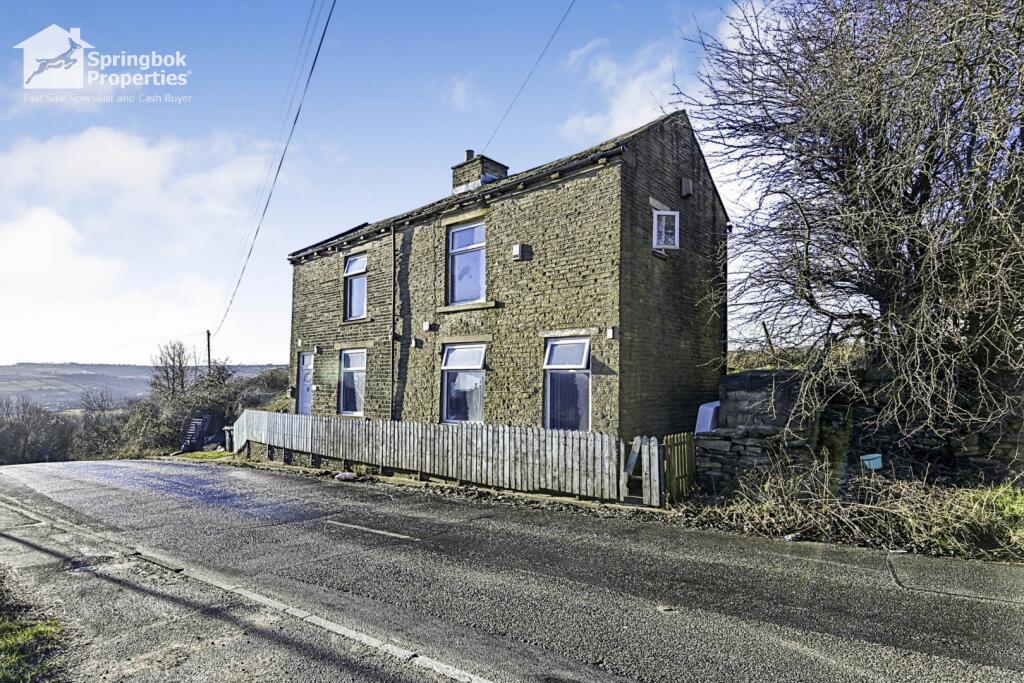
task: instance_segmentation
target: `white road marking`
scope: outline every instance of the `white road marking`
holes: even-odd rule
[[[414,541],[420,541],[421,539],[393,532],[342,522],[341,521],[326,519],[325,523],[358,530],[385,536]]]

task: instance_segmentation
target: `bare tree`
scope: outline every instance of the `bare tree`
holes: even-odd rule
[[[989,428],[1020,412],[1024,354],[1024,160],[1022,72],[1024,68],[1024,12],[1019,0],[783,0],[765,3],[743,1],[733,7],[725,34],[700,34],[705,56],[701,94],[679,95],[694,110],[702,135],[719,150],[715,158],[742,179],[749,213],[736,217],[730,248],[735,278],[730,291],[731,316],[747,345],[768,334],[776,347],[807,350],[800,405],[809,415],[841,391],[877,408],[877,423],[896,426],[905,434]]]
[[[150,382],[152,392],[160,397],[175,398],[182,397],[197,378],[195,357],[181,341],[172,341],[158,346],[158,353],[150,359],[153,366],[153,375]]]
[[[71,452],[76,459],[83,459],[101,457],[111,457],[116,455],[122,444],[123,439],[122,434],[125,409],[124,402],[116,399],[110,389],[87,389],[80,395],[81,418],[75,432]]]

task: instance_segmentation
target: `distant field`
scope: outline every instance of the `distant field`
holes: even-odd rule
[[[101,365],[66,363],[21,363],[13,365],[0,366],[0,397],[26,396],[51,410],[57,411],[72,410],[79,407],[79,397],[86,388],[107,389],[117,398],[132,398],[144,396],[148,391],[152,369],[148,366],[126,365]],[[241,365],[232,367],[240,375],[253,375],[270,368],[281,366],[265,365]]]

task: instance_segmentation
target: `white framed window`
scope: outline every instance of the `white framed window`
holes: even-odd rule
[[[548,340],[546,349],[544,365],[544,369],[589,369],[589,362],[591,339],[587,338],[555,338]]]
[[[341,368],[339,382],[339,413],[345,415],[363,415],[365,396],[366,366],[366,349],[361,349],[341,350]]]
[[[657,250],[674,249],[680,249],[680,231],[679,226],[680,220],[678,211],[665,211],[653,210],[653,248]]]
[[[456,304],[477,302],[486,300],[486,250],[485,246],[486,236],[484,223],[474,225],[451,228],[448,235],[448,304]]]
[[[545,379],[545,427],[549,429],[559,429],[579,431],[590,431],[591,393],[590,349],[592,341],[588,338],[559,338],[547,340],[544,363]]]
[[[453,344],[444,346],[442,360],[442,420],[449,423],[466,422],[482,422],[484,418],[484,394],[485,376],[484,363],[486,344]]]
[[[345,260],[344,279],[344,292],[345,302],[344,317],[345,321],[365,318],[367,309],[367,277],[366,273],[367,261],[366,253],[350,256]]]

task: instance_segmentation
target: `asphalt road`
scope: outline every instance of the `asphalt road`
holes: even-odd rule
[[[200,680],[217,672],[220,680],[434,680],[471,675],[494,681],[716,680],[723,681],[1024,680],[1024,568],[697,532],[638,518],[551,509],[540,505],[450,497],[406,487],[364,483],[343,483],[219,465],[162,461],[113,461],[0,467],[0,561],[13,567],[34,593],[59,609],[77,637],[75,675],[82,678]]]

